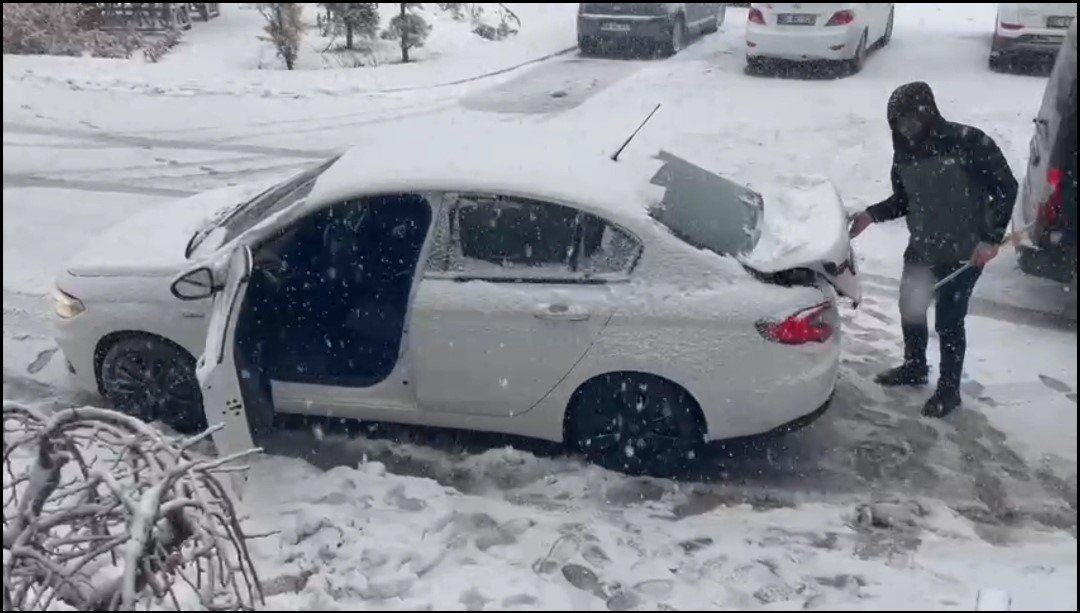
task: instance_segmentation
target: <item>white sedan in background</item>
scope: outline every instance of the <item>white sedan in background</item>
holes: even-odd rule
[[[989,66],[995,70],[1003,68],[1007,65],[1010,59],[1017,59],[1026,55],[1054,56],[1062,46],[1067,32],[1077,13],[1077,3],[999,3],[997,12],[994,36],[989,57]]]
[[[524,162],[513,138],[480,145],[473,134],[467,148],[449,137],[407,149],[407,159],[358,148],[245,201],[233,190],[207,194],[133,219],[84,251],[58,278],[58,340],[78,380],[112,398],[121,409],[167,421],[225,423],[215,438],[220,453],[243,449],[280,414],[305,414],[499,432],[565,442],[605,466],[630,472],[671,471],[707,441],[785,430],[810,420],[826,408],[835,386],[839,355],[838,296],[860,298],[841,200],[827,180],[813,180],[764,204],[760,195],[669,154],[631,163],[589,158],[557,144],[541,148],[543,159]],[[192,227],[191,215],[220,208],[209,222]]]
[[[821,3],[797,4],[767,3],[751,3],[746,30],[746,54],[748,65],[754,67],[769,59],[797,61],[841,61],[848,64],[853,72],[860,71],[870,50],[888,45],[892,36],[894,16],[894,3],[833,4]]]

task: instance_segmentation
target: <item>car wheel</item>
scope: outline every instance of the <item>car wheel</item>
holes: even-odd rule
[[[633,474],[648,474],[658,476],[670,476],[694,459],[703,444],[704,427],[697,404],[687,391],[674,383],[658,377],[637,373],[611,373],[590,381],[576,393],[569,411],[566,430],[567,441],[591,461],[608,469]]]
[[[159,420],[182,432],[201,430],[206,427],[200,388],[195,375],[195,359],[181,348],[161,340],[141,336],[122,339],[112,345],[106,352],[101,365],[101,384],[104,395],[113,402],[116,409],[149,422]]]
[[[582,55],[590,56],[597,55],[599,50],[599,45],[591,39],[584,39],[579,41],[578,44],[579,50]]]
[[[662,51],[665,55],[672,56],[678,53],[684,46],[687,35],[685,20],[682,15],[678,15],[674,21],[669,38],[663,45]]]
[[[888,45],[891,41],[894,24],[894,17],[895,9],[891,9],[887,19],[886,29],[880,41],[880,46],[883,47]]]
[[[992,49],[988,59],[988,67],[995,72],[999,72],[1006,69],[1007,63],[1003,55],[995,49]]]
[[[863,69],[868,52],[867,43],[868,34],[865,30],[861,36],[853,58],[848,61],[849,74],[857,74]]]

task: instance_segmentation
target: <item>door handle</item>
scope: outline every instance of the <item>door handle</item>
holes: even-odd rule
[[[556,303],[545,306],[534,312],[534,316],[539,319],[558,321],[585,321],[590,318],[590,314],[586,312],[572,309],[568,305]]]

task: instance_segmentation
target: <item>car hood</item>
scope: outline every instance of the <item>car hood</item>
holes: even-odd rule
[[[194,232],[205,226],[208,220],[253,196],[266,185],[241,185],[204,192],[189,198],[151,206],[92,239],[68,261],[67,272],[75,276],[165,276],[174,274],[186,265],[185,249]]]

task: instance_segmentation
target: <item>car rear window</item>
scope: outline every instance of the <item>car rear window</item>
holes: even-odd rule
[[[653,184],[664,186],[665,190],[662,201],[650,211],[651,216],[665,226],[676,236],[688,244],[726,256],[750,253],[760,237],[763,202],[761,195],[746,187],[708,171],[673,155],[663,152],[659,156],[665,163],[652,180]]]

